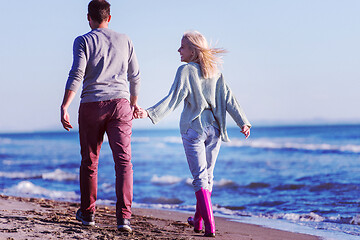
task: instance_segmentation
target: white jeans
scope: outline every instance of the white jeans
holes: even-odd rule
[[[205,127],[203,134],[200,134],[190,128],[185,134],[182,134],[182,138],[186,156],[188,162],[189,168],[193,177],[193,185],[195,192],[199,191],[201,188],[206,189],[212,192],[213,184],[213,173],[215,164],[219,151],[221,143],[220,134],[219,130],[213,126]]]

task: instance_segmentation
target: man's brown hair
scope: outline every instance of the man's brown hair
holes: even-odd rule
[[[105,0],[92,0],[88,5],[88,13],[92,20],[97,21],[95,22],[101,23],[105,20],[110,16],[110,4]]]

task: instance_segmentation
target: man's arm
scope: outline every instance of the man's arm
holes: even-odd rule
[[[138,96],[130,96],[130,105],[133,107],[137,107],[137,104]]]
[[[139,66],[133,45],[132,41],[128,38],[129,54],[128,65],[127,78],[129,82],[130,100],[130,104],[133,110],[134,117],[137,118],[137,113],[140,108],[137,103],[139,93],[140,83],[140,73]]]
[[[70,123],[70,117],[67,110],[68,110],[68,108],[74,98],[76,94],[74,91],[70,90],[65,90],[65,92],[63,100],[61,107],[61,122],[65,130],[70,131],[71,128],[73,128],[71,124]]]
[[[130,96],[130,105],[133,110],[133,114],[134,118],[139,118],[138,115],[139,110],[142,109],[138,106],[137,102],[138,98],[138,96]]]

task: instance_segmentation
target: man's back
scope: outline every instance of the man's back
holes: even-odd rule
[[[104,101],[121,98],[129,99],[130,95],[137,95],[139,84],[140,76],[138,64],[131,40],[125,34],[121,34],[107,28],[98,28],[76,38],[74,42],[74,46],[73,50],[74,60],[72,68],[69,73],[69,77],[66,88],[72,90],[77,90],[83,78],[83,88],[81,96],[81,102],[91,102]],[[129,90],[129,81],[130,83],[130,93]]]

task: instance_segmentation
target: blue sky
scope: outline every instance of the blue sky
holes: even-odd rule
[[[335,1],[331,0],[258,0],[254,1],[234,0],[225,1],[201,0],[196,1],[184,0],[180,2],[164,0],[153,1],[143,0],[126,1],[112,0],[110,28],[128,35],[133,40],[141,68],[142,82],[139,104],[144,107],[149,107],[166,95],[172,83],[176,70],[181,63],[177,52],[183,31],[198,30],[219,47],[223,47],[229,51],[224,57],[223,73],[227,82],[243,107],[250,121],[256,125],[268,124],[332,122],[341,123],[360,122],[360,111],[358,107],[360,100],[360,1],[356,0]],[[50,1],[46,0],[30,1],[26,0],[10,1],[0,0],[3,11],[0,18],[3,25],[0,39],[1,53],[0,62],[1,70],[0,107],[1,111],[0,132],[19,131],[61,130],[59,110],[68,73],[72,63],[72,46],[74,38],[90,30],[86,17],[88,1],[80,0]],[[157,127],[177,126],[181,109],[165,119]],[[79,95],[70,107],[71,121],[76,127]],[[135,120],[134,127],[153,127],[149,120]]]

